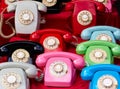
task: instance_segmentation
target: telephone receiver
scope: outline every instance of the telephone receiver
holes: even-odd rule
[[[67,52],[48,52],[50,53],[46,53],[39,55],[36,59],[36,63],[38,67],[42,67],[45,66],[48,60],[53,57],[63,57],[70,58],[76,68],[79,69],[83,68],[85,63],[84,64],[84,60],[81,56],[71,53]],[[54,55],[52,54],[54,53]]]
[[[46,12],[47,11],[47,7],[43,4],[41,2],[33,1],[29,0],[31,1],[21,1],[15,2],[11,4],[8,5],[7,10],[8,12],[12,12],[15,11],[15,29],[17,34],[30,34],[38,29],[39,29],[41,20],[41,16],[38,12],[38,10],[42,12]],[[30,30],[25,30],[28,29]]]
[[[108,12],[112,12],[112,1],[110,0],[94,0],[104,4],[105,6],[108,10],[105,11]]]
[[[77,40],[76,36],[72,35],[70,32],[61,30],[59,29],[41,29],[43,30],[38,30],[34,32],[30,35],[30,40],[37,42],[41,42],[39,43],[43,44],[44,48],[45,48],[45,52],[51,51],[55,51],[58,50],[56,51],[63,50],[65,49],[65,43],[71,43],[72,44],[77,43],[78,40]]]
[[[90,66],[85,68],[82,70],[80,75],[83,80],[91,80],[90,84],[89,89],[105,89],[105,87],[109,87],[111,89],[119,89],[120,87],[119,85],[120,83],[119,75],[120,76],[119,74],[120,70],[120,66],[111,64],[100,64],[98,65]],[[109,80],[108,82],[106,81]]]
[[[100,40],[93,40],[95,41],[92,40],[78,44],[76,48],[76,52],[79,54],[85,54],[87,49],[89,48],[87,47],[94,46],[108,46],[111,50],[113,55],[115,56],[119,56],[120,54],[120,46],[114,43],[109,42]]]
[[[120,29],[115,27],[109,26],[92,26],[94,27],[90,27],[85,29],[81,32],[81,38],[85,40],[90,40],[88,39],[93,40],[98,40],[96,39],[101,40],[111,41],[115,43],[116,43],[116,40],[120,40]],[[102,38],[103,36],[103,40]]]
[[[73,33],[78,36],[81,32],[83,29],[93,26],[95,26],[97,22],[97,14],[98,12],[103,13],[105,12],[105,7],[102,3],[95,1],[91,1],[85,0],[87,1],[80,0],[76,0],[74,1],[73,2],[74,6],[72,6],[69,8],[73,7],[74,8],[73,12],[72,21]]]
[[[35,55],[40,54],[44,52],[44,49],[42,45],[38,43],[30,41],[16,41],[14,42],[10,42],[5,44],[1,46],[0,47],[0,56],[8,56],[8,61],[19,62],[33,63],[33,59],[31,59],[35,57]]]
[[[29,89],[30,85],[29,84],[29,78],[35,78],[37,75],[37,69],[34,65],[26,63],[9,62],[3,62],[5,63],[1,63],[0,66],[1,71],[0,72],[0,79],[1,77],[0,83],[1,81],[0,85],[0,88],[3,89],[10,89],[8,88],[15,89]]]
[[[41,68],[45,67],[44,82],[45,86],[63,87],[67,87],[71,86],[74,80],[75,80],[76,74],[76,69],[80,69],[79,70],[83,68],[85,64],[84,59],[80,56],[72,53],[66,52],[47,52],[49,53],[45,53],[37,56],[39,57],[36,58],[36,65]],[[63,79],[66,78],[66,80]]]
[[[22,63],[18,62],[20,63],[14,62],[5,62],[0,64],[0,69],[13,68],[20,68],[24,70],[29,78],[34,78],[37,74],[37,69],[34,65],[26,63]]]
[[[45,5],[41,3],[36,1],[28,0],[24,1],[24,0],[23,1],[15,2],[9,5],[8,4],[7,11],[10,12],[15,11],[17,5],[19,5],[21,3],[31,3],[29,2],[34,3],[36,4],[39,11],[41,11],[46,12],[47,10],[46,6]]]

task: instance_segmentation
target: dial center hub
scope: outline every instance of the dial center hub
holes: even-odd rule
[[[103,56],[102,52],[97,51],[96,53],[95,51],[95,57],[99,58]]]
[[[60,72],[64,71],[63,70],[63,66],[61,64],[57,64],[54,66],[54,70],[59,73]]]
[[[55,39],[49,39],[47,43],[50,47],[51,46],[55,44],[56,43]]]
[[[16,77],[11,75],[11,77],[10,75],[7,79],[8,83],[12,83],[11,84],[16,82]]]
[[[27,21],[27,20],[31,19],[30,18],[29,14],[23,14],[22,19],[23,17],[23,20]]]
[[[103,80],[103,84],[105,87],[109,87],[112,86],[113,82],[111,79],[107,78]]]
[[[82,16],[82,20],[84,21],[88,21],[89,19],[88,14],[87,16],[86,14]]]
[[[103,36],[99,39],[102,40],[107,41],[109,39],[105,36]]]
[[[18,59],[19,57],[20,59],[25,57],[25,54],[22,52],[18,52],[17,55]]]

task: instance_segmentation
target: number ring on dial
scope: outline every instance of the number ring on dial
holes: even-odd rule
[[[57,2],[57,0],[42,0],[43,5],[44,4],[48,7],[54,6]]]
[[[77,17],[77,21],[80,22],[78,23],[84,26],[88,25],[92,22],[93,18],[91,12],[86,10],[82,10],[82,11],[78,13]]]
[[[97,48],[97,49],[92,50],[89,55],[90,60],[95,63],[99,63],[104,62],[107,56],[107,55],[106,51],[105,51],[101,49]]]
[[[33,13],[29,10],[22,10],[19,14],[18,18],[21,24],[28,25],[32,23],[34,18],[34,17]]]
[[[19,49],[15,50],[12,54],[12,60],[15,62],[28,62],[30,57],[30,55],[28,51],[24,49]]]
[[[103,75],[103,76],[99,78],[97,83],[98,89],[117,89],[118,83],[117,81],[113,76],[109,75]]]

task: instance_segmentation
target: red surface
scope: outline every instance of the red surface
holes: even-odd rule
[[[69,8],[68,8],[57,14],[46,14],[46,23],[41,25],[41,29],[48,28],[56,28],[64,30],[68,30],[68,31],[72,32],[72,27],[71,23],[72,25],[71,19],[72,21],[72,17],[73,9],[72,11],[71,6],[68,5]],[[48,87],[44,86],[43,82],[36,82],[35,80],[31,80],[30,83],[31,89],[90,89],[88,88],[89,82],[90,81],[85,81],[81,80],[80,75],[79,77],[80,72],[78,70],[77,74],[78,74],[74,84],[71,87],[67,88],[60,88]],[[113,7],[113,12],[109,14],[107,13],[101,13],[103,14],[99,13],[97,15],[97,25],[108,25],[120,28],[120,17],[117,12],[115,7],[114,9]],[[10,27],[4,24],[3,29],[4,33],[8,34],[12,31],[10,31]],[[0,38],[0,45],[1,45],[8,42],[9,40],[10,39],[5,39],[1,37]],[[67,47],[68,50],[66,51],[75,52],[75,47],[71,47],[69,44]],[[4,15],[5,20],[14,15],[15,14],[10,13],[12,14],[9,13],[8,15],[7,13],[5,14]],[[25,39],[29,39],[29,35],[16,35],[17,37],[21,37]],[[119,60],[115,60],[115,64],[116,64],[120,65],[120,64]],[[12,41],[17,40],[15,39],[19,40],[21,38],[13,38]],[[6,61],[5,58],[4,59],[0,61],[0,62],[5,61]],[[13,23],[13,21],[10,22]],[[81,39],[80,41],[82,41]]]

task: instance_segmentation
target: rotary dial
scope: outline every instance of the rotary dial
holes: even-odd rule
[[[80,24],[84,26],[89,25],[91,22],[93,18],[92,19],[92,15],[91,12],[87,11],[88,10],[84,10],[80,12],[79,12],[77,16],[77,20],[79,23]]]
[[[64,76],[67,72],[68,71],[67,64],[63,62],[59,61],[55,61],[57,62],[53,62],[50,66],[50,72],[52,75],[60,77],[60,76]]]
[[[99,63],[104,62],[107,56],[107,54],[104,50],[100,49],[96,49],[91,51],[89,56],[91,61],[95,63]]]
[[[97,83],[98,86],[98,89],[117,89],[118,83],[117,81],[113,76],[109,75],[105,75],[101,77],[100,77],[98,81],[98,85]]]
[[[112,41],[112,39],[109,35],[105,34],[101,34],[97,36],[96,39],[97,40],[102,40],[110,42]]]
[[[22,83],[20,75],[13,72],[9,72],[11,73],[4,74],[2,80],[2,84],[5,88],[6,89],[17,89],[20,85]]]
[[[27,25],[33,22],[34,17],[32,12],[29,10],[24,10],[22,11],[21,11],[18,17],[19,17],[19,20],[21,24]]]
[[[44,4],[48,7],[54,6],[57,2],[57,0],[42,0],[43,5]]]
[[[53,36],[49,36],[51,37],[47,37],[43,42],[44,47],[50,50],[54,50],[54,49],[58,48],[58,47],[60,43],[58,39],[59,38],[57,38]]]
[[[19,49],[15,50],[12,54],[12,60],[15,62],[28,62],[30,57],[30,55],[28,51],[24,49]]]

